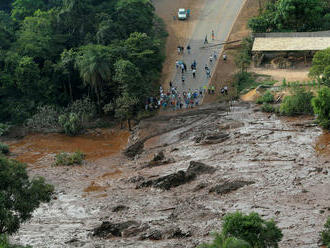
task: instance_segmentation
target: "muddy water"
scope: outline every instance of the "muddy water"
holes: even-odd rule
[[[19,161],[29,164],[34,164],[44,157],[50,154],[55,154],[61,152],[71,152],[80,151],[86,154],[86,160],[92,161],[112,155],[117,153],[126,146],[129,135],[129,131],[119,130],[121,131],[110,129],[96,129],[98,130],[86,134],[74,137],[67,136],[63,134],[54,133],[50,134],[33,134],[27,136],[21,140],[14,142],[10,145],[10,149]]]
[[[325,157],[329,157],[330,159],[330,132],[326,131],[324,131],[322,135],[319,136],[316,142],[316,144],[315,148],[317,152],[321,155]]]

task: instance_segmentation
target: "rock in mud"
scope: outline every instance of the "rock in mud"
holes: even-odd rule
[[[161,240],[162,238],[162,232],[158,230],[153,230],[147,233],[142,234],[139,239],[140,240],[150,239],[151,240]]]
[[[191,237],[192,235],[190,231],[184,231],[179,228],[180,227],[174,227],[176,228],[172,228],[167,231],[165,235],[165,238],[170,239],[175,239]]]
[[[123,211],[128,209],[130,208],[124,205],[118,205],[112,208],[112,212],[118,212]]]
[[[213,187],[209,190],[210,193],[214,192],[218,194],[227,194],[238,189],[247,185],[253,184],[256,182],[252,181],[243,181],[239,180],[239,181],[228,182],[221,184],[217,185]]]
[[[214,167],[207,165],[201,162],[195,161],[191,161],[189,166],[187,170],[187,173],[195,173],[196,175],[205,174],[211,174],[215,172],[217,170]]]
[[[165,159],[165,156],[163,151],[160,151],[160,152],[154,155],[154,157],[152,161],[154,162],[161,161]]]
[[[143,152],[144,144],[145,140],[140,140],[142,141],[139,141],[131,145],[125,149],[124,154],[129,158],[133,158],[137,155],[141,154]]]
[[[175,173],[170,174],[166,176],[160,177],[156,179],[152,180],[145,181],[138,185],[137,188],[148,187],[153,187],[160,188],[166,190],[168,190],[172,188],[189,182],[195,179],[198,175],[208,173],[213,173],[215,170],[215,168],[204,164],[200,162],[192,161],[191,161],[189,166],[186,172],[181,170]]]
[[[229,134],[225,133],[220,133],[210,134],[208,135],[204,133],[202,133],[202,134],[194,138],[195,142],[198,144],[216,144],[221,143],[229,139]]]
[[[155,154],[153,159],[142,167],[143,168],[149,167],[153,167],[167,164],[175,162],[174,159],[170,158],[166,159],[166,158],[163,151],[158,152],[160,153]]]
[[[102,222],[101,226],[97,227],[93,230],[93,236],[104,238],[118,237],[122,237],[122,232],[129,228],[135,227],[139,227],[140,225],[138,222],[134,221],[130,221],[119,223],[112,223],[108,221],[103,221],[105,222]]]

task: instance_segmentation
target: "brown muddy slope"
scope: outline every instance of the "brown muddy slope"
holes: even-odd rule
[[[223,106],[208,106],[188,112],[174,114],[143,121],[135,131],[135,141],[139,139],[141,129],[149,130],[151,136],[158,132],[151,142],[147,142],[142,153],[130,161],[122,156],[106,158],[76,168],[55,168],[51,167],[32,170],[34,174],[41,174],[54,183],[57,190],[56,199],[36,210],[33,219],[22,227],[13,240],[38,247],[120,247],[194,247],[201,242],[211,239],[210,232],[220,228],[222,215],[238,210],[247,213],[254,211],[259,213],[266,219],[274,218],[283,231],[284,237],[279,247],[317,248],[318,234],[330,212],[329,207],[330,200],[329,161],[314,150],[316,138],[322,133],[320,129],[312,125],[310,119],[280,120],[275,116],[256,112],[252,105],[239,103],[232,107],[227,115]]]

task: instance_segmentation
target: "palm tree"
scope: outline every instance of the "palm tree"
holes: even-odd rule
[[[76,59],[76,66],[78,69],[81,77],[85,85],[89,85],[94,91],[96,95],[98,104],[100,107],[100,97],[105,83],[109,82],[111,78],[111,69],[110,65],[108,48],[104,46],[100,45],[91,45],[93,44],[82,47],[80,53]]]
[[[206,243],[199,246],[198,248],[251,248],[251,246],[246,241],[232,237],[227,237],[223,234],[216,233],[212,233],[215,238],[212,243],[206,244]]]

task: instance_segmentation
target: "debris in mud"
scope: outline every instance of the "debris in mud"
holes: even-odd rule
[[[180,239],[190,237],[192,236],[191,232],[188,230],[189,231],[184,231],[178,227],[172,227],[162,231],[160,230],[152,230],[148,232],[141,235],[139,239],[142,240],[148,239],[152,240],[171,239]]]
[[[197,177],[197,175],[208,173],[213,173],[216,169],[213,167],[204,164],[200,162],[192,161],[191,161],[189,166],[186,172],[185,172],[181,170],[175,173],[170,174],[166,176],[160,177],[156,179],[152,180],[145,181],[138,185],[137,186],[136,188],[149,187],[154,187],[163,189],[168,190],[171,188],[187,183],[193,180]]]
[[[104,238],[118,237],[122,237],[123,236],[122,234],[126,229],[134,227],[139,227],[140,225],[141,224],[135,221],[130,221],[119,223],[112,223],[108,221],[103,221],[105,222],[102,222],[101,226],[97,227],[93,230],[93,236]]]
[[[118,205],[112,208],[112,212],[118,212],[122,211],[127,210],[130,208],[124,205]]]
[[[126,181],[130,183],[136,183],[141,182],[146,179],[142,176],[140,175],[132,177]]]
[[[204,182],[203,182],[199,184],[192,190],[195,192],[196,192],[205,188],[209,185],[208,184]]]
[[[218,128],[221,130],[234,129],[244,126],[244,123],[235,121],[231,121],[233,122],[226,122],[219,125]]]
[[[194,139],[197,144],[216,144],[221,143],[229,139],[229,134],[223,133],[219,133],[208,135],[204,133],[202,133],[202,134],[198,136]]]
[[[148,167],[153,167],[167,164],[175,162],[175,160],[171,158],[166,159],[163,151],[158,152],[160,153],[155,154],[153,159],[145,165],[144,164],[143,168]]]
[[[145,140],[141,140],[131,145],[125,149],[124,153],[127,157],[132,158],[133,158],[137,155],[141,154],[143,152],[144,144]]]
[[[238,189],[247,185],[253,184],[256,182],[252,181],[245,181],[237,180],[239,181],[227,182],[226,182],[222,184],[217,185],[213,187],[209,190],[209,193],[216,192],[214,193],[221,194],[227,194]]]

